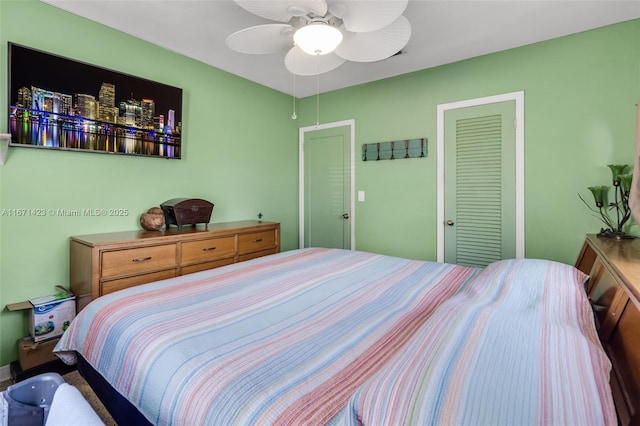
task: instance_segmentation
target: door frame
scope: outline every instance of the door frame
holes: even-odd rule
[[[436,217],[437,225],[437,262],[444,262],[444,244],[445,222],[444,200],[445,194],[444,170],[445,124],[445,111],[508,101],[515,101],[515,189],[515,209],[516,233],[515,238],[516,258],[520,259],[525,257],[524,208],[525,204],[524,187],[524,131],[525,127],[524,112],[524,91],[513,92],[437,105],[437,139],[436,143],[437,169],[437,213]]]
[[[355,251],[355,119],[350,119],[341,121],[315,125],[299,128],[299,247],[303,249],[304,245],[305,214],[304,205],[305,185],[304,178],[305,167],[304,154],[305,133],[326,129],[349,126],[350,128],[350,190],[350,206],[349,219],[351,224],[350,229],[350,249]]]

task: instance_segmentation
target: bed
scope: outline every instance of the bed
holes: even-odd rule
[[[67,364],[75,362],[120,425],[145,422],[161,425],[302,424],[360,425],[439,424],[482,425],[616,425],[617,421],[609,383],[611,365],[599,342],[584,285],[588,276],[571,266],[544,260],[505,260],[480,268],[405,259],[355,251],[315,248],[289,251],[233,265],[130,288],[95,299],[79,313],[54,350]]]

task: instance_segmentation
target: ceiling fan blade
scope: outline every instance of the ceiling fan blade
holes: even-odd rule
[[[285,51],[293,45],[293,26],[286,24],[268,24],[246,28],[236,32],[227,37],[226,43],[229,48],[240,53],[255,54],[270,54]]]
[[[342,20],[346,30],[353,32],[369,32],[381,29],[389,25],[402,15],[408,5],[408,0],[370,0],[366,1],[358,0],[328,0],[329,4],[329,11]]]
[[[244,9],[256,15],[264,18],[281,22],[288,22],[293,16],[301,16],[312,13],[323,16],[327,13],[327,5],[325,0],[234,0],[234,2]]]
[[[296,46],[294,46],[287,54],[285,58],[285,66],[291,73],[302,76],[311,76],[326,73],[342,65],[346,60],[332,53],[324,55],[309,55]]]
[[[411,35],[411,25],[404,16],[400,16],[390,25],[380,30],[363,33],[347,33],[342,42],[335,50],[335,54],[340,57],[350,61],[363,62],[372,62],[385,59],[392,56],[400,51],[407,43]]]

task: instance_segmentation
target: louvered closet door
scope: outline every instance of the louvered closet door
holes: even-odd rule
[[[494,261],[515,257],[515,129],[514,125],[515,103],[510,101],[448,111],[445,116],[445,262],[484,267]]]

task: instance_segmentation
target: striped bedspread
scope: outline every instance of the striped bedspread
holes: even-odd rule
[[[610,364],[601,347],[594,328],[591,311],[583,289],[584,275],[575,268],[557,263],[538,260],[509,260],[491,264],[468,285],[444,303],[421,326],[393,360],[380,369],[377,374],[356,392],[340,415],[340,424],[347,425],[510,425],[558,425],[571,426],[618,425],[609,385]]]
[[[472,268],[415,261],[357,252],[325,249],[303,249],[125,290],[98,298],[80,312],[57,346],[57,351],[78,351],[106,379],[153,423],[183,425],[322,424],[336,415],[357,388],[393,357],[411,335],[441,303],[456,293],[478,271]]]
[[[55,349],[65,362],[74,362],[75,350],[155,425],[269,425],[368,424],[372,425],[427,424],[513,425],[530,424],[614,424],[615,417],[608,386],[609,363],[599,345],[581,285],[585,277],[572,267],[544,261],[504,261],[482,270],[460,266],[395,258],[361,252],[329,249],[302,249],[137,287],[98,298],[80,312]]]

